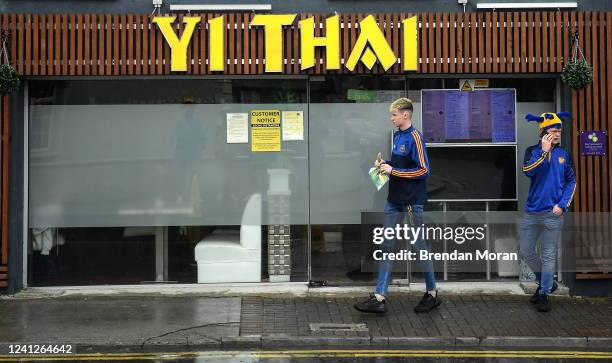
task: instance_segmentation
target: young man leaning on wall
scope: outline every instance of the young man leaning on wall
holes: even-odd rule
[[[527,114],[526,120],[539,122],[540,141],[535,145],[531,146],[526,149],[523,165],[523,173],[530,178],[530,187],[523,217],[519,224],[519,251],[521,256],[535,273],[538,285],[536,291],[530,300],[540,312],[547,312],[551,310],[549,295],[557,289],[557,284],[554,280],[554,273],[557,254],[557,244],[563,223],[563,216],[572,201],[576,185],[573,161],[570,153],[560,146],[562,127],[562,121],[559,117],[568,117],[569,113],[561,112],[556,114],[548,112],[538,116]],[[540,252],[536,253],[536,245],[540,233],[542,238]]]

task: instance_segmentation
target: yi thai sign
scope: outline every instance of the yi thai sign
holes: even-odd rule
[[[360,61],[370,70],[378,61],[385,71],[398,62],[398,57],[389,44],[373,16],[369,15],[359,22],[359,34],[343,66],[352,72]],[[324,48],[326,70],[339,70],[341,49],[340,34],[340,20],[338,15],[325,19],[325,36],[315,36],[315,19],[310,18],[299,21],[300,37],[300,65],[302,71],[311,68],[315,65],[315,47]],[[265,72],[282,72],[283,60],[283,27],[293,25],[297,14],[258,14],[253,17],[250,27],[263,27],[265,43]],[[202,19],[198,16],[183,16],[184,29],[179,37],[173,27],[176,16],[154,17],[153,22],[157,24],[171,50],[171,71],[187,71],[187,50],[197,25]],[[211,71],[224,71],[227,61],[224,56],[224,35],[227,26],[222,16],[208,20],[208,33],[210,54],[208,60]],[[401,56],[402,70],[407,71],[417,71],[417,18],[414,16],[401,21],[403,49]]]

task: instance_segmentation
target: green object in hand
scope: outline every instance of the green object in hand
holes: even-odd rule
[[[388,182],[389,178],[389,176],[381,172],[379,168],[378,167],[374,167],[369,170],[369,175],[373,183],[377,190],[378,191]]]

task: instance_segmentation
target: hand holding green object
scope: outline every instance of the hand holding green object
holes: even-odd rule
[[[381,172],[380,167],[384,162],[382,159],[382,155],[379,151],[377,158],[375,162],[375,166],[369,170],[369,175],[374,185],[378,191],[389,181],[389,176]]]
[[[379,167],[383,162],[384,164],[384,160],[382,160],[382,154],[379,152],[377,155],[377,157],[375,161],[375,167]]]

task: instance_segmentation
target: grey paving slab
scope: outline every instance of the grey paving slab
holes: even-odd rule
[[[91,297],[20,300],[0,300],[0,342],[46,342],[92,344],[102,342],[119,345],[156,344],[171,344],[188,345],[192,342],[219,341],[223,335],[239,335],[240,309],[240,298],[164,297]]]
[[[251,335],[247,336],[226,336],[222,337],[222,345],[223,349],[257,349],[261,348],[262,341],[262,337],[259,335]]]
[[[612,351],[612,337],[588,337],[587,340],[587,344],[588,348],[594,349],[597,350],[605,350]]]
[[[480,345],[482,347],[518,347],[531,348],[548,347],[565,348],[569,347],[574,348],[587,348],[587,337],[539,337],[521,336],[519,337],[507,336],[505,337],[486,337],[481,340]]]
[[[424,347],[433,348],[435,347],[440,348],[444,347],[446,348],[455,346],[455,339],[451,337],[401,337],[395,336],[388,338],[388,345],[396,347]]]

